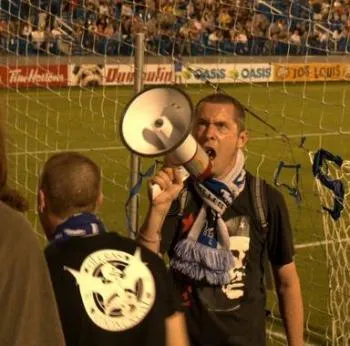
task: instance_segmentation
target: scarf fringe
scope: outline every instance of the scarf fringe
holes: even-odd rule
[[[220,285],[220,286],[228,284],[230,281],[230,277],[228,272],[224,272],[211,270],[204,268],[199,264],[194,262],[186,262],[177,260],[171,260],[171,268],[182,273],[191,279],[198,281],[205,279],[208,284],[215,285]]]
[[[175,248],[175,257],[171,264],[172,268],[179,270],[183,273],[194,279],[199,280],[203,279],[205,276],[209,283],[214,284],[220,282],[220,284],[225,284],[230,281],[228,271],[233,267],[234,261],[233,255],[229,249],[220,248],[220,249],[209,247],[193,240],[189,238],[187,238],[180,241]]]

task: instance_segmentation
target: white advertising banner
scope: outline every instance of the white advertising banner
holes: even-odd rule
[[[144,85],[175,84],[198,84],[205,83],[207,80],[214,83],[238,83],[265,82],[272,81],[274,75],[272,69],[272,65],[267,63],[253,64],[191,64],[189,68],[180,64],[147,64],[144,68]],[[81,65],[70,65],[68,71],[68,85],[73,86],[91,87],[101,85],[134,85],[134,64],[108,64],[104,65],[90,64],[83,64]]]
[[[86,87],[88,86],[109,85],[133,85],[135,76],[134,71],[134,65],[120,64],[108,64],[104,65],[88,64],[83,64],[81,65],[70,65],[68,76],[68,84],[72,86],[74,85]],[[167,64],[149,64],[144,66],[144,84],[173,84],[175,80],[174,73],[174,69],[173,65]]]
[[[103,81],[104,79],[104,65],[92,64],[82,64],[80,65],[76,64],[74,65],[69,65],[68,72],[68,86],[94,87],[97,86],[104,85]]]
[[[214,83],[236,83],[265,82],[272,81],[273,76],[272,69],[272,65],[268,63],[252,64],[223,64],[191,64],[187,69],[184,65],[180,71],[176,72],[176,82],[179,84],[196,84],[205,82],[207,80]]]

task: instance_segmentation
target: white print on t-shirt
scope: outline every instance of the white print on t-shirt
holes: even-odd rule
[[[244,294],[246,270],[246,257],[249,250],[250,240],[249,232],[250,230],[249,222],[244,216],[239,218],[234,218],[226,222],[230,235],[230,249],[233,255],[234,259],[234,264],[233,268],[229,271],[230,279],[229,284],[222,286],[222,291],[226,294],[227,298],[231,300],[241,298]],[[239,219],[239,224],[236,226],[237,219]]]
[[[142,262],[140,250],[138,247],[133,255],[122,251],[110,249],[97,251],[87,256],[83,262],[79,271],[66,267],[63,268],[70,272],[75,278],[79,287],[81,296],[86,312],[94,324],[105,330],[112,331],[122,331],[133,327],[141,322],[145,317],[153,306],[155,298],[155,286],[154,279],[148,267]]]

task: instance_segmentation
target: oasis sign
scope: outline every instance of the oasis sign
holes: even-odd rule
[[[197,65],[191,64],[189,68],[183,67],[181,71],[181,83],[195,84],[207,81],[218,83],[233,83],[266,82],[271,81],[273,76],[271,64],[229,64],[221,63],[217,65],[211,64],[205,64]]]

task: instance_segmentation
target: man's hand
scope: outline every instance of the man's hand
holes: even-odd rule
[[[162,211],[169,208],[173,200],[174,200],[178,197],[179,193],[183,188],[183,181],[184,177],[183,172],[180,168],[176,167],[164,167],[150,180],[149,189],[149,197],[152,207],[157,209],[157,211]],[[154,197],[152,193],[155,189],[154,186],[158,185],[161,191]]]
[[[183,188],[184,172],[178,167],[163,167],[149,182],[149,195],[150,205],[146,217],[142,226],[139,231],[138,242],[145,246],[156,253],[159,253],[161,238],[161,230],[164,221],[172,202],[178,197],[179,193]],[[154,190],[154,185],[161,190],[156,196],[152,196],[152,190]]]

